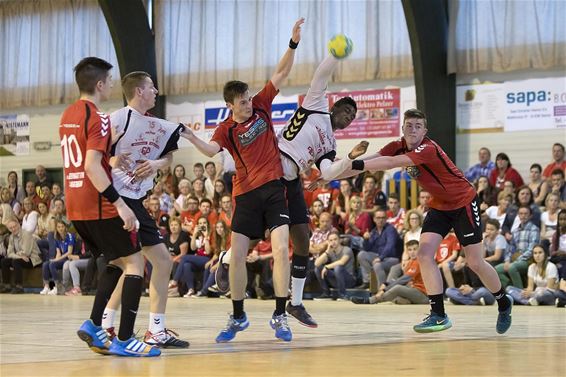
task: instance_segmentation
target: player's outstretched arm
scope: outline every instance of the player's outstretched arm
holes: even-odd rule
[[[295,49],[290,46],[285,53],[279,62],[275,72],[271,78],[271,82],[276,89],[280,88],[283,82],[288,76],[294,63]],[[301,27],[305,20],[304,18],[299,18],[301,19],[297,20],[293,27],[291,40],[295,45],[299,43],[301,38]]]
[[[336,179],[341,176],[344,172],[349,171],[356,172],[351,175],[357,175],[362,171],[356,170],[352,170],[352,161],[366,152],[369,145],[368,141],[360,141],[351,151],[348,155],[348,158],[339,160],[332,161],[329,159],[323,159],[320,163],[321,178],[326,181],[330,181]]]
[[[85,172],[97,191],[101,193],[105,197],[116,207],[119,215],[124,222],[124,229],[130,231],[135,230],[137,220],[133,212],[126,204],[116,191],[101,164],[103,155],[100,151],[90,149],[86,151],[85,164]]]
[[[209,157],[213,157],[215,155],[220,152],[221,148],[218,143],[214,141],[206,142],[202,140],[197,136],[193,132],[190,127],[186,127],[180,135],[186,139],[194,145],[200,152]]]
[[[383,156],[363,161],[364,163],[364,170],[369,171],[376,171],[387,170],[395,168],[405,167],[415,165],[415,163],[406,155],[398,155],[396,156]]]

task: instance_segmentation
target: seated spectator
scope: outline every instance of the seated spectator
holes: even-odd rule
[[[555,170],[559,170],[563,172],[566,170],[565,149],[564,145],[560,143],[555,143],[552,148],[552,155],[553,161],[546,166],[542,174],[545,179],[550,180],[552,175]]]
[[[7,226],[8,222],[12,219],[17,218],[11,206],[7,203],[1,203],[0,206],[0,212],[1,224],[2,224]]]
[[[160,182],[156,182],[154,186],[152,192],[152,196],[155,196],[159,201],[159,209],[161,213],[167,214],[171,217],[175,212],[173,203],[174,203],[173,197],[164,191],[164,183]]]
[[[192,194],[195,196],[202,202],[203,199],[209,199],[210,201],[210,198],[204,184],[204,180],[201,178],[196,178],[192,183]]]
[[[340,181],[339,191],[333,203],[331,211],[332,215],[336,216],[337,220],[336,223],[344,223],[346,219],[346,214],[350,211],[349,205],[350,199],[353,194],[351,182],[347,178]],[[343,229],[340,230],[343,231]]]
[[[406,245],[408,241],[413,240],[419,240],[422,229],[423,219],[424,216],[422,214],[418,209],[412,209],[407,212],[406,216],[406,220],[408,220],[404,223],[403,240],[403,244]]]
[[[557,221],[559,209],[559,205],[560,199],[556,193],[550,193],[547,197],[545,201],[545,211],[541,215],[541,241],[550,242],[557,228]]]
[[[495,267],[504,288],[510,284],[518,288],[523,289],[523,278],[526,274],[528,266],[528,262],[532,256],[533,247],[540,242],[540,229],[530,222],[531,212],[531,207],[527,205],[522,205],[518,211],[518,216],[520,220],[520,224],[518,228],[511,232],[511,238],[507,238],[509,245],[504,256],[504,262]]]
[[[181,229],[181,223],[180,218],[174,217],[169,219],[169,232],[164,238],[164,242],[167,248],[173,262],[173,265],[171,273],[171,277],[173,277],[180,262],[181,258],[187,255],[189,249],[190,239],[189,234]]]
[[[458,288],[450,287],[446,289],[445,294],[448,297],[449,301],[456,305],[493,305],[496,301],[494,296],[489,290],[484,287],[473,288],[473,287],[467,284],[463,284]]]
[[[561,279],[560,283],[559,284],[559,288],[555,291],[555,295],[557,299],[557,307],[562,308],[566,307],[566,279]]]
[[[478,179],[482,176],[490,176],[491,171],[495,169],[495,163],[491,159],[491,153],[489,149],[485,147],[481,147],[478,152],[478,158],[479,162],[466,170],[464,174],[467,179],[472,183],[476,183]]]
[[[209,199],[213,199],[216,188],[216,180],[220,180],[224,183],[221,178],[217,171],[215,163],[212,161],[208,161],[205,165],[205,172],[203,176],[205,185],[205,190]]]
[[[197,215],[198,218],[203,217],[207,219],[208,223],[212,229],[218,220],[218,216],[217,212],[213,210],[211,200],[207,198],[205,198],[200,201],[199,207],[199,211]]]
[[[40,195],[42,201],[50,205],[52,200],[53,200],[53,196],[51,192],[51,186],[45,183],[44,183],[40,185],[40,190],[39,197]]]
[[[319,225],[314,231],[310,239],[309,250],[309,254],[313,255],[314,257],[318,257],[321,253],[325,251],[328,245],[328,238],[331,232],[335,230],[332,225],[332,219],[330,214],[324,211],[320,216],[319,221]]]
[[[173,174],[171,174],[171,185],[172,183],[174,197],[177,198],[180,193],[179,188],[179,184],[183,179],[187,179],[186,174],[185,168],[182,164],[178,164],[174,167],[173,172]]]
[[[195,298],[208,296],[210,289],[215,283],[215,274],[218,264],[220,253],[224,252],[230,249],[231,241],[231,229],[220,219],[215,225],[215,232],[211,235],[210,240],[212,251],[212,257],[204,266],[204,274],[201,289],[193,297]]]
[[[405,209],[401,208],[400,204],[399,195],[396,193],[390,193],[387,203],[388,209],[386,213],[387,215],[387,222],[395,227],[398,233],[402,233],[404,223],[405,215]]]
[[[378,187],[378,182],[375,176],[371,175],[366,175],[364,180],[363,189],[361,193],[362,203],[362,210],[371,214],[378,209],[385,209],[387,204],[387,199],[385,195],[382,191],[380,185]]]
[[[517,216],[517,211],[520,206],[529,206],[531,209],[531,216],[530,220],[536,227],[540,229],[540,221],[541,213],[539,207],[534,202],[532,192],[529,187],[525,185],[520,187],[517,191],[515,203],[508,207],[505,219],[502,223],[502,232],[504,235],[511,232],[519,226],[520,221]]]
[[[554,234],[549,248],[551,261],[556,264],[559,272],[559,277],[565,281],[566,281],[566,210],[562,209],[558,215],[556,232]]]
[[[362,211],[362,201],[360,197],[356,196],[352,196],[350,199],[350,211],[346,217],[346,222],[344,226],[346,235],[350,238],[352,249],[356,249],[358,250],[362,249],[364,240],[362,236],[370,230],[372,226],[372,220],[369,214]]]
[[[80,277],[80,271],[86,271],[89,261],[92,256],[91,252],[85,248],[85,244],[78,239],[74,247],[75,253],[67,255],[67,260],[63,266],[62,273],[63,287],[67,287],[70,279],[72,282],[72,288],[65,292],[65,296],[75,296],[82,295]]]
[[[319,219],[320,215],[324,212],[324,206],[321,200],[317,199],[315,199],[311,205],[309,218],[310,216],[309,227],[311,231],[314,231],[318,226],[319,228]]]
[[[551,192],[560,195],[560,209],[566,209],[566,188],[565,173],[561,170],[557,169],[551,172]]]
[[[503,185],[503,189],[499,191],[502,192],[503,192],[507,195],[511,195],[513,198],[511,204],[516,204],[515,200],[516,198],[516,190],[517,186],[511,181],[505,181]]]
[[[190,195],[186,201],[186,210],[182,211],[179,217],[181,222],[182,230],[190,235],[192,234],[198,218],[199,216],[199,201],[197,197]]]
[[[455,267],[455,263],[458,258],[461,247],[457,237],[456,236],[452,228],[444,238],[440,244],[435,256],[435,260],[445,280],[448,287],[455,287],[452,271]],[[462,269],[464,266],[461,260],[458,264],[458,270]]]
[[[169,214],[160,210],[160,201],[158,197],[152,194],[148,199],[148,207],[147,209],[150,216],[155,222],[157,227],[162,235],[160,236],[165,236],[169,232],[168,228],[169,218]]]
[[[255,297],[261,299],[270,299],[274,297],[273,278],[273,258],[271,241],[270,236],[270,232],[266,230],[265,240],[261,240],[249,253],[246,259],[247,279],[246,293],[248,297]]]
[[[529,265],[527,274],[528,278],[527,288],[523,289],[513,286],[507,286],[506,291],[513,299],[514,303],[518,304],[535,306],[538,305],[554,305],[555,301],[555,296],[554,292],[557,287],[558,275],[557,267],[552,262],[548,261],[548,256],[544,248],[540,245],[536,245],[532,252],[534,263]]]
[[[476,184],[476,191],[479,199],[480,205],[480,210],[482,214],[486,209],[492,206],[497,204],[497,190],[490,185],[488,177],[484,176],[480,176]]]
[[[16,216],[20,217],[21,205],[12,195],[8,187],[5,187],[0,189],[0,203],[9,205]]]
[[[49,255],[49,260],[45,261],[43,265],[43,279],[44,287],[40,294],[43,295],[58,295],[58,285],[61,281],[59,275],[59,270],[62,270],[63,266],[73,252],[75,244],[75,236],[71,233],[68,230],[67,224],[61,220],[55,220],[55,229],[56,229],[54,237],[56,245],[56,251],[55,255]],[[50,281],[55,283],[54,287],[50,290]]]
[[[181,214],[182,212],[187,210],[187,197],[191,194],[192,186],[191,182],[187,179],[183,177],[178,184],[178,188],[179,194],[173,204],[175,209],[178,214]]]
[[[485,261],[489,263],[493,266],[500,264],[503,260],[504,254],[508,246],[504,236],[499,233],[500,225],[498,221],[494,219],[488,219],[486,222],[485,230],[483,239],[483,243],[485,251]]]
[[[48,209],[47,204],[42,202],[38,206],[38,210],[37,225],[35,234],[39,239],[43,240],[47,240],[48,234],[54,231],[51,227],[52,223],[52,216]]]
[[[399,304],[427,304],[429,301],[421,274],[419,264],[417,258],[417,254],[419,246],[419,242],[411,239],[405,247],[407,249],[410,259],[403,271],[405,272],[398,280],[389,280],[380,286],[378,293],[368,298],[353,297],[352,302],[356,304],[376,304],[381,302],[390,301]]]
[[[232,199],[230,194],[225,194],[221,199],[220,203],[221,209],[220,207],[219,213],[218,220],[224,222],[228,228],[231,228],[231,224],[233,215],[233,210]]]
[[[34,209],[36,208],[33,201],[28,197],[24,199],[23,208],[21,220],[21,225],[23,230],[34,234],[36,232],[37,226],[38,216],[38,212]]]
[[[36,243],[33,234],[22,230],[19,223],[15,217],[6,222],[7,227],[11,234],[8,239],[8,244],[6,257],[1,259],[2,281],[2,285],[0,289],[1,294],[10,292],[14,294],[24,293],[23,282],[23,268],[34,268],[42,263],[39,248]],[[13,268],[15,277],[15,285],[12,286],[10,282],[10,268]]]
[[[46,186],[51,187],[53,183],[51,178],[47,172],[45,167],[42,165],[37,165],[35,169],[35,177],[36,179],[34,183],[35,187],[39,188],[43,185],[48,185]]]
[[[379,210],[375,212],[373,220],[376,227],[371,232],[366,231],[363,236],[364,240],[363,244],[363,248],[358,255],[358,260],[362,273],[362,284],[358,287],[364,289],[369,288],[370,271],[373,270],[376,274],[378,286],[384,283],[391,267],[399,263],[399,257],[397,254],[397,245],[399,241],[399,235],[393,226],[386,221],[386,215],[385,210]]]
[[[14,171],[9,171],[7,178],[7,187],[11,193],[11,197],[15,199],[17,202],[21,203],[26,195],[25,188],[21,185],[16,172]]]
[[[33,202],[36,206],[39,202],[43,201],[42,200],[38,194],[37,195],[35,183],[31,181],[27,181],[25,187],[26,197],[31,198]],[[23,203],[23,198],[22,201]]]
[[[354,271],[354,256],[352,251],[349,247],[341,245],[338,231],[334,231],[329,235],[327,248],[315,261],[315,275],[322,289],[322,294],[314,300],[327,300],[332,298],[330,287],[336,288],[338,291],[337,301],[349,301],[346,295],[346,289],[354,287],[356,283]]]
[[[487,219],[497,220],[499,224],[504,224],[509,209],[513,200],[511,196],[502,191],[498,195],[497,203],[498,202],[497,206],[491,206],[486,209],[483,216],[483,222],[487,222]]]
[[[212,205],[214,210],[218,212],[221,208],[221,198],[224,196],[229,195],[229,194],[226,189],[224,181],[221,179],[217,179],[214,183],[214,192],[212,198]]]
[[[312,196],[312,201],[318,200],[322,203],[323,207],[322,211],[327,212],[331,212],[331,206],[334,200],[338,194],[338,190],[331,188],[329,182],[320,181],[317,189],[313,191]]]
[[[424,220],[429,210],[429,205],[431,198],[431,194],[427,191],[423,189],[421,189],[419,193],[418,201],[419,203],[416,209],[422,216]]]
[[[543,205],[546,197],[549,191],[549,186],[547,180],[542,178],[542,166],[536,163],[531,165],[530,170],[530,181],[528,185],[531,190],[533,194],[534,199],[534,203],[539,206]]]
[[[509,158],[506,153],[498,153],[496,157],[496,168],[492,170],[489,176],[489,180],[491,185],[499,190],[503,189],[504,181],[512,181],[516,187],[522,186],[524,182],[521,176],[518,171],[513,168]]]
[[[211,259],[212,253],[212,248],[210,244],[210,231],[211,227],[206,217],[199,217],[196,226],[193,231],[191,238],[190,248],[193,253],[183,256],[180,260],[175,274],[172,281],[169,285],[169,290],[173,290],[177,287],[182,284],[187,288],[187,294],[183,297],[189,297],[196,294],[195,287],[195,280],[194,278],[195,272],[204,271],[205,264]]]
[[[51,191],[51,199],[49,203],[47,203],[49,209],[51,207],[56,199],[60,199],[64,201],[64,194],[63,194],[61,185],[56,182],[52,184]]]

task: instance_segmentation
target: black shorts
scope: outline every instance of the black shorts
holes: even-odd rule
[[[285,194],[285,187],[278,179],[267,183],[251,191],[235,197],[235,208],[232,221],[232,230],[253,239],[263,239],[265,230],[267,229],[272,230],[282,225],[289,224],[289,212],[287,206]]]
[[[120,217],[109,218],[111,219],[97,220],[86,220],[72,221],[74,227],[85,244],[85,248],[91,251],[95,258],[104,253],[105,260],[109,261],[134,254],[139,251],[139,248],[133,240],[130,232],[126,231],[123,227],[124,223]]]
[[[465,246],[482,242],[483,239],[478,198],[476,196],[467,206],[454,210],[444,211],[431,208],[426,216],[423,224],[422,233],[430,232],[439,234],[444,238],[447,234],[453,228],[458,239],[461,245]]]
[[[281,178],[281,182],[285,185],[287,201],[291,225],[300,224],[307,224],[310,222],[309,213],[304,196],[304,191],[302,181],[300,178],[290,181]]]
[[[125,197],[121,197],[132,210],[140,224],[138,232],[138,240],[142,246],[152,246],[160,243],[164,243],[164,240],[157,226],[156,221],[152,218],[147,210],[143,205],[144,198],[138,199],[133,199]]]

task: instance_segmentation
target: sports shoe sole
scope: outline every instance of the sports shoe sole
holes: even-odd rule
[[[318,324],[309,324],[304,322],[300,320],[300,318],[294,315],[292,311],[288,311],[286,308],[287,315],[288,314],[293,318],[301,325],[305,327],[312,328],[318,328]]]
[[[424,328],[413,327],[413,330],[418,333],[427,333],[438,332],[450,329],[452,326],[451,322],[447,324],[443,325],[431,326]]]
[[[97,347],[93,345],[94,341],[90,334],[84,331],[78,329],[77,333],[78,337],[82,340],[87,343],[89,347],[93,352],[98,353],[104,355],[110,355],[110,353],[108,349],[107,348],[103,348]]]

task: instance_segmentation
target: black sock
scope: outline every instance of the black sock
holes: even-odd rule
[[[233,308],[233,317],[236,319],[241,319],[243,318],[245,314],[243,309],[244,305],[244,300],[232,300]]]
[[[106,306],[123,272],[118,266],[108,264],[99,279],[98,286],[90,318],[96,326],[101,326],[102,317]]]
[[[507,310],[511,304],[505,293],[505,290],[502,286],[501,289],[497,292],[492,294],[495,296],[498,304],[498,310],[501,312]]]
[[[274,314],[275,315],[277,316],[285,313],[285,307],[287,299],[287,297],[275,297],[276,303],[276,308]]]
[[[438,294],[436,295],[430,295],[428,296],[432,311],[436,314],[444,318],[445,314],[443,296],[443,294]]]
[[[309,260],[309,256],[303,256],[293,253],[292,259],[291,276],[295,278],[306,278],[307,272],[307,265]]]
[[[133,331],[139,305],[143,283],[143,279],[140,275],[125,275],[123,286],[121,301],[122,306],[121,313],[120,326],[118,336],[118,340],[129,340],[133,335]]]

